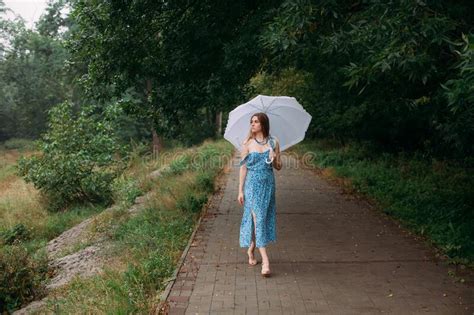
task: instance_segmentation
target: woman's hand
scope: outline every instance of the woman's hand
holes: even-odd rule
[[[243,192],[240,191],[238,195],[238,201],[241,206],[243,206],[244,202],[244,197]]]
[[[271,148],[270,147],[270,152],[269,157],[270,155],[270,161],[273,162],[276,157],[276,152]]]
[[[282,166],[280,153],[280,147],[279,142],[277,139],[275,142],[275,149],[273,150],[271,150],[270,154],[273,167],[278,170],[281,170]]]

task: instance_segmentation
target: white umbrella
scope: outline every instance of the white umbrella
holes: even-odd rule
[[[306,131],[312,118],[312,117],[294,97],[284,96],[275,96],[259,95],[246,103],[239,105],[229,113],[229,117],[224,136],[224,138],[230,142],[240,151],[242,150],[241,145],[243,141],[249,133],[250,125],[250,120],[253,114],[260,112],[266,113],[269,119],[270,130],[270,134],[278,139],[280,144],[280,152],[298,143],[304,139]]]

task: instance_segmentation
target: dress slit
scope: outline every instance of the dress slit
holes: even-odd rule
[[[255,237],[255,246],[256,244],[256,239],[257,231],[256,233],[257,221],[257,216],[255,212],[251,208],[251,212],[252,228],[252,235],[256,236]],[[253,238],[251,235],[251,240],[252,242]],[[253,215],[255,215],[255,219],[254,217]]]

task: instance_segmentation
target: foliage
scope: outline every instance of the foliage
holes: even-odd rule
[[[474,90],[474,34],[464,35],[462,35],[463,42],[457,44],[462,48],[454,51],[459,55],[459,61],[454,67],[457,72],[457,76],[440,85],[445,89],[444,94],[448,102],[449,113],[443,118],[436,122],[436,127],[441,132],[444,142],[448,143],[458,151],[465,152],[474,152]]]
[[[173,175],[178,175],[189,169],[191,160],[190,156],[186,154],[182,154],[184,155],[180,155],[173,160],[169,165],[169,167],[168,172],[172,174]]]
[[[1,240],[2,240],[4,244],[6,244],[10,245],[17,241],[25,241],[30,239],[31,237],[31,231],[22,223],[18,223],[10,229],[6,230],[1,233]]]
[[[207,193],[211,193],[214,192],[214,181],[213,181],[215,174],[213,174],[213,172],[208,171],[206,172],[199,172],[196,177],[196,186],[197,188],[202,190]]]
[[[48,197],[50,209],[59,210],[77,201],[103,202],[107,204],[111,201],[111,182],[121,172],[123,165],[116,155],[121,148],[117,141],[115,131],[117,127],[116,119],[120,114],[120,108],[114,104],[109,105],[101,118],[96,106],[89,106],[80,111],[76,117],[72,112],[72,104],[67,101],[55,107],[50,112],[50,128],[39,143],[42,152],[42,156],[33,156],[29,158],[21,157],[18,161],[18,169],[19,175],[24,177],[27,182],[33,182],[36,188]]]
[[[187,211],[193,213],[199,213],[202,209],[203,205],[207,202],[208,198],[207,194],[203,193],[199,194],[194,194],[186,195],[186,197],[182,199],[178,200],[177,205],[176,203],[176,208],[182,211]]]
[[[49,20],[49,14],[45,14],[38,20],[42,31],[38,32],[28,29],[22,19],[18,18],[12,21],[0,19],[0,40],[4,46],[0,51],[0,142],[13,137],[35,139],[47,128],[47,111],[53,106],[68,98],[75,102],[80,96],[73,82],[74,76],[78,75],[78,71],[67,66],[66,61],[70,54],[63,45],[62,38],[58,35],[58,30],[61,25],[55,25],[53,20]],[[52,2],[47,6],[50,13],[57,16],[53,11],[59,10],[58,3]],[[65,21],[63,25],[69,25]]]
[[[40,252],[37,256],[32,256],[20,242],[13,245],[0,247],[0,312],[2,313],[11,311],[41,295],[43,291],[43,286],[42,281],[46,280],[47,266],[47,257],[44,252]]]
[[[280,1],[267,1],[263,3],[227,1],[218,2],[212,1],[186,2],[178,1],[167,3],[156,1],[102,3],[80,0],[75,2],[70,16],[78,24],[66,44],[72,54],[71,63],[89,63],[88,72],[80,81],[88,96],[106,100],[131,87],[141,95],[142,104],[130,104],[126,111],[141,120],[146,119],[157,131],[159,135],[181,140],[187,144],[195,144],[204,139],[215,134],[215,115],[218,110],[227,110],[234,104],[243,101],[241,89],[259,66],[261,55],[256,37],[262,25],[270,16],[266,14],[267,9],[276,6]]]
[[[122,174],[114,179],[111,185],[113,193],[113,200],[117,203],[123,201],[129,204],[133,203],[134,200],[139,196],[143,194],[143,193],[139,187],[136,179],[130,178]]]
[[[459,132],[462,126],[473,126],[473,120],[468,99],[472,98],[471,81],[469,49],[465,48],[462,53],[456,53],[458,40],[472,29],[472,13],[474,8],[472,2],[410,1],[371,0],[355,2],[298,0],[300,1],[284,1],[273,18],[259,37],[269,57],[264,67],[271,75],[289,67],[311,73],[312,80],[305,81],[311,88],[293,96],[312,102],[307,105],[314,118],[310,133],[322,137],[338,138],[343,143],[350,139],[371,141],[383,145],[389,150],[424,150],[434,154],[455,157],[461,157],[473,153],[471,127],[464,136]],[[451,97],[458,95],[457,106],[466,106],[465,115],[455,114],[446,98],[441,85],[449,81],[451,85]]]
[[[225,142],[207,142],[193,149],[185,150],[190,156],[188,170],[177,174],[169,174],[170,176],[160,176],[160,180],[153,185],[153,193],[149,195],[143,209],[130,216],[128,211],[119,211],[105,226],[111,237],[111,256],[110,263],[100,275],[85,279],[75,279],[69,284],[67,289],[61,292],[49,301],[46,312],[91,313],[146,313],[156,309],[159,293],[165,288],[187,243],[209,193],[206,189],[207,184],[201,185],[200,177],[206,182],[213,182],[222,165],[216,163],[208,164],[193,163],[196,159],[217,160],[224,157],[231,159],[233,147]]]

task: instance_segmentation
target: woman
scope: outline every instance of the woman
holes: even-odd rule
[[[258,247],[262,258],[262,267],[261,274],[264,276],[270,276],[269,261],[265,246],[270,242],[276,242],[276,220],[275,197],[275,180],[273,170],[273,166],[279,171],[282,166],[280,158],[280,149],[278,139],[269,135],[269,121],[268,116],[264,113],[256,113],[251,118],[250,123],[251,127],[248,135],[242,144],[240,167],[238,202],[244,206],[244,210],[240,228],[240,247],[248,247],[249,265],[253,266],[257,264],[254,254],[255,247]]]

